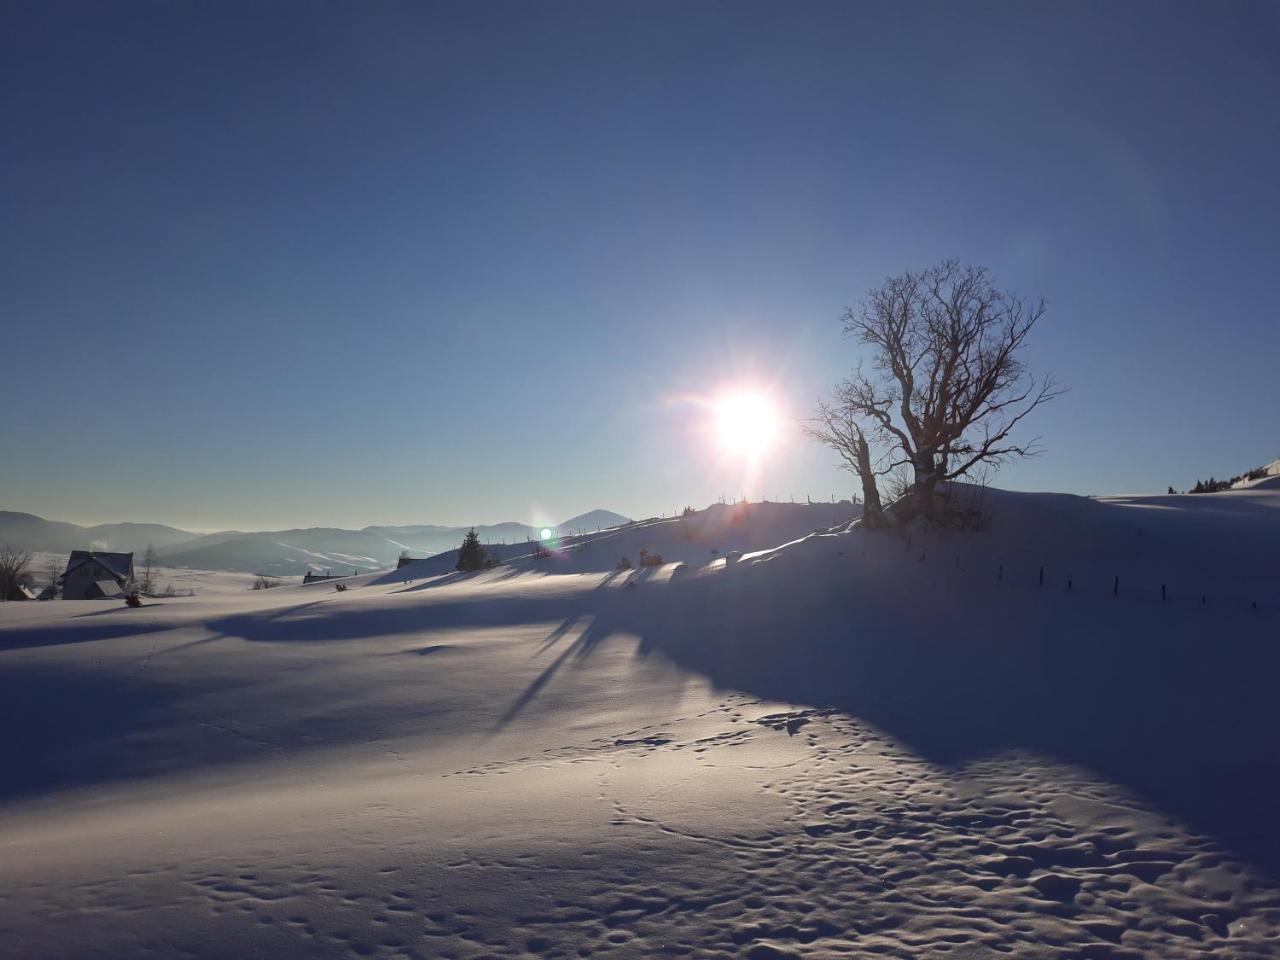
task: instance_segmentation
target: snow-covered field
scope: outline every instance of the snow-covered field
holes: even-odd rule
[[[483,574],[447,573],[443,560],[332,584],[204,592],[131,610],[110,601],[0,604],[0,712],[6,733],[0,779],[0,957],[954,957],[1273,957],[1280,953],[1280,777],[1274,686],[1280,659],[1280,491],[1265,487],[1213,495],[1109,499],[989,492],[984,531],[903,537],[846,529],[833,505],[767,505],[621,528],[549,559],[516,559]],[[658,569],[614,570],[642,548],[673,561]]]

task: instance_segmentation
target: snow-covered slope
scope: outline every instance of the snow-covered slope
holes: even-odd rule
[[[768,502],[762,503],[716,504],[687,517],[640,521],[576,537],[555,538],[543,544],[548,555],[535,559],[535,541],[498,545],[486,544],[485,550],[504,562],[546,573],[563,573],[614,570],[624,557],[634,566],[640,564],[640,550],[660,556],[667,561],[700,566],[733,553],[763,549],[801,538],[817,530],[848,523],[860,516],[860,507],[846,502],[801,504]],[[452,571],[457,563],[457,550],[451,550],[386,575],[381,582],[394,582]]]
[[[1252,480],[1241,480],[1234,484],[1232,489],[1250,489],[1261,488],[1274,489],[1280,482],[1280,458],[1262,467],[1263,476]]]
[[[596,509],[570,518],[560,523],[555,529],[558,534],[565,536],[587,533],[593,531],[618,526],[629,522],[629,518],[615,512],[603,509]]]
[[[109,602],[0,604],[0,717],[9,733],[0,779],[0,955],[7,957],[194,956],[280,957],[687,956],[767,958],[848,956],[1273,957],[1280,939],[1280,768],[1273,686],[1280,660],[1280,493],[1263,489],[1213,496],[1100,499],[992,492],[984,531],[900,536],[814,522],[806,532],[776,509],[712,516],[686,539],[686,521],[635,525],[560,558],[515,561],[483,573],[353,577],[343,593],[326,584],[167,602],[134,610]],[[681,562],[622,573],[590,558],[646,547]]]

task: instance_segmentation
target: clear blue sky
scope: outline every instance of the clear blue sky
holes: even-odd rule
[[[770,385],[791,416],[804,416],[858,356],[840,336],[838,314],[888,274],[953,257],[989,266],[999,284],[1050,302],[1030,358],[1073,388],[1032,423],[1048,452],[999,475],[1004,486],[1084,492],[1156,491],[1280,456],[1280,268],[1280,8],[1273,4],[456,3],[2,3],[0,126],[0,507],[84,522],[146,518],[199,528],[556,518],[600,505],[641,517],[733,493],[740,480],[704,446],[699,408],[679,399],[749,379]],[[826,495],[854,488],[824,452],[796,441],[780,446],[749,494]]]

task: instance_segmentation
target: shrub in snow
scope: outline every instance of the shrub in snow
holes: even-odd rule
[[[127,606],[136,608],[141,606],[141,601],[138,592],[133,592],[128,594],[125,601]]]
[[[336,583],[335,586],[335,592],[346,592],[347,586],[343,583]]]
[[[629,570],[634,567],[627,557],[623,556],[619,561],[616,568],[621,571]]]
[[[280,586],[281,582],[279,579],[270,577],[264,575],[260,575],[253,581],[252,590],[261,590],[268,589]]]
[[[655,567],[663,565],[665,561],[661,555],[657,553],[649,553],[644,549],[639,550],[639,565],[642,567]]]

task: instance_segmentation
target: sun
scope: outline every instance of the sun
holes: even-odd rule
[[[779,419],[776,407],[768,396],[760,393],[739,392],[724,395],[717,400],[714,407],[716,432],[721,446],[728,454],[756,460],[770,448],[778,432]]]

